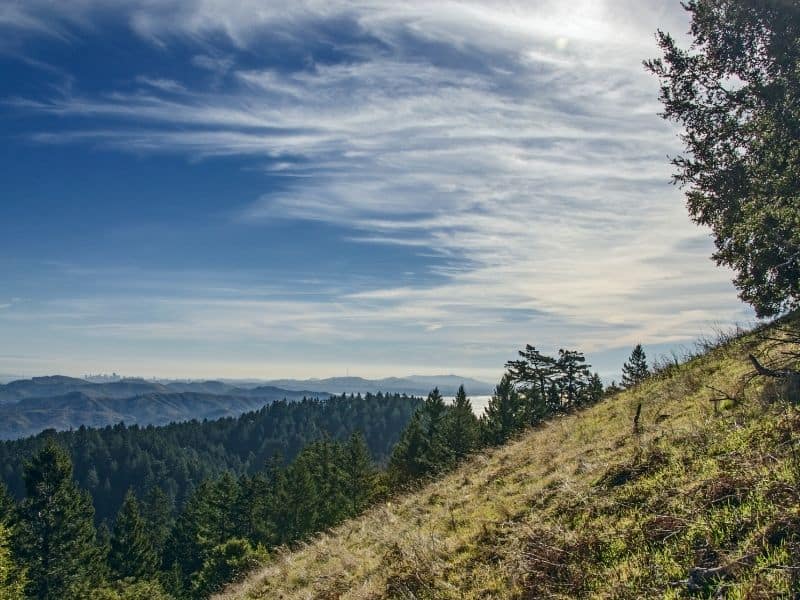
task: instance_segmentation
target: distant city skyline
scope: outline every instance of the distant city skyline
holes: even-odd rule
[[[689,221],[680,190],[671,185],[668,158],[682,151],[675,129],[659,119],[658,84],[640,62],[658,54],[653,32],[662,27],[682,39],[689,23],[677,1],[479,2],[315,2],[277,3],[174,0],[58,3],[30,0],[0,6],[0,109],[3,174],[0,183],[0,373],[30,375],[112,372],[163,378],[377,377],[453,373],[492,382],[526,342],[553,353],[560,347],[580,348],[604,377],[614,376],[634,344],[643,343],[651,359],[713,330],[751,321],[753,312],[737,299],[728,271],[714,267],[709,234]]]

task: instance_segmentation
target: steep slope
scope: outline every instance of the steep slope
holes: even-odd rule
[[[624,392],[582,412],[556,419],[496,450],[475,457],[458,470],[416,492],[375,507],[366,514],[316,538],[298,549],[275,553],[265,567],[219,597],[227,599],[322,598],[360,599],[399,598],[677,598],[681,597],[790,598],[800,594],[800,454],[800,415],[796,407],[775,401],[774,384],[749,376],[748,352],[777,355],[787,347],[773,343],[771,350],[752,333],[683,365],[666,370],[634,390]],[[640,402],[642,407],[636,433],[633,423]]]

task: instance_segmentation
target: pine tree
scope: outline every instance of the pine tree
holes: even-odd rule
[[[267,462],[264,476],[266,485],[265,494],[262,498],[260,512],[256,512],[260,529],[270,545],[279,545],[282,540],[282,513],[286,499],[286,470],[284,466],[284,461],[281,454],[275,454]]]
[[[94,512],[89,495],[77,489],[72,477],[72,465],[68,454],[51,440],[26,466],[24,475],[27,498],[22,502],[19,535],[20,558],[28,573],[27,594],[40,600],[62,600],[82,595],[82,591],[92,587],[102,572],[93,521]]]
[[[456,460],[460,460],[477,448],[479,441],[479,422],[472,409],[471,403],[462,384],[457,391],[452,409],[449,413],[446,428],[446,434],[447,444]]]
[[[502,444],[523,427],[524,423],[524,417],[523,406],[510,374],[506,373],[496,387],[495,392],[487,405],[484,417],[482,421],[483,427],[483,435],[486,443],[496,445]]]
[[[238,504],[238,498],[240,494],[240,488],[237,480],[230,471],[227,471],[212,484],[212,492],[208,498],[208,508],[212,521],[207,524],[205,536],[209,540],[213,540],[213,545],[217,545],[238,535],[238,528],[240,521],[235,514],[235,509]]]
[[[434,472],[448,468],[452,464],[453,454],[447,443],[446,432],[446,424],[448,408],[437,386],[430,392],[421,409],[426,441],[426,448],[422,458],[427,464],[425,471]]]
[[[165,550],[164,564],[171,566],[177,562],[180,569],[184,589],[189,589],[191,576],[200,569],[207,554],[214,547],[235,536],[238,520],[235,513],[238,502],[239,490],[238,481],[227,472],[216,481],[208,479],[201,482],[189,499],[175,523]]]
[[[557,373],[556,360],[539,352],[534,346],[527,344],[525,350],[519,351],[522,360],[510,361],[505,365],[513,381],[528,387],[533,386],[537,388],[539,398],[546,398],[553,376]]]
[[[390,474],[389,478],[393,486],[401,487],[425,475],[428,469],[428,463],[426,454],[428,445],[422,423],[422,413],[419,409],[414,415],[395,446],[390,457],[388,469]]]
[[[161,572],[158,579],[163,589],[169,596],[173,600],[182,600],[187,597],[187,583],[181,568],[178,562],[173,560],[167,570]]]
[[[16,505],[8,490],[4,484],[0,481],[0,523],[3,523],[7,525],[11,524],[14,520],[16,509]]]
[[[141,508],[142,513],[153,548],[159,557],[163,556],[164,550],[173,522],[173,508],[174,504],[171,498],[164,492],[160,486],[154,486],[149,489]]]
[[[239,580],[267,559],[267,552],[261,547],[254,548],[246,539],[233,538],[213,548],[209,553],[200,570],[192,579],[192,598],[207,598],[212,594],[221,590],[225,584]]]
[[[604,392],[604,387],[601,379],[598,373],[594,373],[590,379],[588,390],[588,401],[591,403],[595,403],[602,399]]]
[[[281,512],[279,530],[281,543],[287,543],[299,540],[316,530],[318,519],[317,507],[318,503],[318,498],[311,467],[306,458],[301,455],[286,470],[283,489],[279,491],[280,507]]]
[[[646,356],[641,344],[637,344],[634,348],[628,360],[623,366],[622,371],[622,387],[627,388],[636,386],[649,376],[650,372],[647,362]]]
[[[589,365],[585,363],[585,357],[581,352],[569,350],[560,349],[556,367],[561,377],[560,382],[567,408],[578,406],[585,398],[585,391],[589,384],[590,376]]]
[[[0,521],[0,599],[7,600],[22,600],[24,596],[23,592],[25,585],[25,580],[24,575],[20,567],[15,563],[11,552],[10,543],[10,530],[4,522]]]
[[[345,496],[349,504],[349,516],[358,515],[370,502],[375,492],[375,480],[376,472],[365,440],[361,432],[355,432],[350,437],[344,449],[344,462],[343,467]]]
[[[273,522],[272,515],[270,514],[271,492],[268,480],[264,473],[258,473],[253,476],[242,476],[238,483],[240,491],[236,502],[232,507],[235,523],[236,536],[244,538],[254,544],[266,544],[270,539]]]
[[[344,450],[340,442],[324,438],[307,446],[301,453],[297,460],[304,460],[311,470],[317,501],[315,509],[317,516],[316,527],[322,529],[335,525],[345,519],[349,512],[349,503],[345,493],[345,475],[343,470],[344,458]]]
[[[140,579],[150,577],[156,572],[158,565],[158,557],[153,547],[146,523],[141,515],[138,501],[130,489],[126,495],[115,522],[111,538],[109,558],[109,566],[116,577]]]
[[[552,381],[549,386],[546,393],[546,403],[550,413],[557,412],[563,410],[563,392],[562,388],[563,384],[561,381]]]
[[[209,480],[203,480],[186,502],[183,510],[178,517],[172,530],[165,551],[164,562],[174,570],[179,571],[181,586],[187,590],[191,575],[199,570],[202,565],[204,552],[208,549],[209,545],[205,536],[207,525],[212,517],[209,508],[209,498],[213,491],[213,483]]]
[[[655,34],[664,57],[644,62],[647,68],[660,79],[660,99],[665,108],[661,116],[680,125],[685,151],[671,159],[676,169],[673,180],[686,190],[687,207],[694,222],[710,228],[715,240],[714,260],[736,272],[734,282],[743,300],[752,304],[758,317],[775,316],[800,306],[800,227],[797,220],[800,203],[800,111],[797,104],[800,93],[800,4],[795,0],[692,0],[681,3],[691,20],[687,48],[679,47],[680,39],[660,30]]]
[[[104,521],[97,527],[96,534],[96,545],[98,553],[98,574],[102,580],[108,580],[111,575],[109,565],[109,558],[111,550],[111,532],[106,521]]]
[[[532,426],[536,425],[542,422],[552,411],[547,399],[547,395],[542,396],[539,386],[531,386],[520,390],[521,404],[522,402],[525,423]]]
[[[167,593],[161,583],[156,580],[132,580],[118,580],[111,582],[101,587],[90,590],[88,594],[79,600],[175,600],[180,596],[174,596]]]

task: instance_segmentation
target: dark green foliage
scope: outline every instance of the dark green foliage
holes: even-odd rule
[[[155,573],[160,562],[152,543],[152,539],[147,528],[147,524],[141,515],[138,502],[132,492],[129,491],[116,518],[110,542],[110,550],[108,558],[108,562],[112,572],[117,578],[123,579],[127,578],[138,579],[150,577]]]
[[[188,500],[178,518],[167,542],[163,563],[166,567],[174,570],[177,574],[181,589],[188,587],[190,575],[198,570],[202,565],[204,548],[203,537],[207,520],[211,516],[207,504],[207,498],[211,493],[212,483],[209,479],[200,484],[193,494]]]
[[[593,403],[600,401],[603,398],[605,391],[602,381],[598,373],[594,373],[590,378],[587,393],[588,402]]]
[[[629,358],[622,367],[622,386],[625,388],[635,387],[651,374],[647,363],[646,355],[641,344],[637,344],[634,348]]]
[[[5,485],[0,482],[0,523],[9,524],[14,520],[15,514],[15,504]]]
[[[25,579],[21,567],[17,564],[11,551],[11,530],[5,522],[0,521],[0,599],[7,600],[22,600],[23,596],[23,590],[25,586]]]
[[[234,527],[238,535],[252,541],[257,544],[268,544],[272,542],[274,535],[274,517],[271,502],[273,495],[265,472],[251,476],[245,475],[239,479],[239,490],[235,498],[231,499]]]
[[[591,375],[589,371],[589,367],[586,363],[586,359],[583,354],[574,350],[562,350],[558,350],[558,360],[555,365],[563,378],[560,379],[564,393],[564,401],[567,407],[577,406],[589,401],[586,393]]]
[[[20,508],[21,517],[18,536],[19,556],[28,573],[29,583],[26,590],[31,597],[43,600],[62,600],[78,597],[95,583],[102,572],[100,557],[96,543],[96,534],[93,521],[94,513],[88,493],[78,489],[72,478],[72,465],[66,452],[53,442],[49,442],[25,467],[25,482],[27,495]]]
[[[523,424],[530,426],[534,426],[538,424],[553,412],[549,401],[547,391],[543,397],[536,385],[531,387],[523,387],[517,391],[521,398],[523,409]]]
[[[119,580],[109,584],[89,590],[84,600],[173,600],[172,596],[166,593],[160,583],[155,580]]]
[[[369,453],[366,443],[362,434],[358,432],[351,436],[344,448],[343,473],[344,494],[348,505],[348,512],[350,516],[359,514],[369,504],[376,493],[376,470]]]
[[[682,50],[668,33],[657,32],[664,59],[647,60],[644,65],[660,79],[663,117],[682,125],[686,155],[673,158],[676,182],[687,189],[687,205],[694,222],[712,229],[716,247],[713,259],[737,272],[734,281],[743,300],[752,304],[759,316],[771,316],[800,305],[800,4],[795,0],[766,0],[743,2],[739,0],[690,0],[684,5],[691,18],[692,47]]]
[[[428,471],[428,463],[425,453],[428,446],[422,424],[422,416],[421,411],[415,414],[396,445],[389,462],[390,479],[395,486],[401,486],[425,475]]]
[[[191,576],[200,569],[207,554],[212,548],[237,535],[236,523],[241,521],[234,512],[239,505],[237,501],[239,490],[237,481],[228,473],[216,480],[204,480],[192,494],[176,522],[167,544],[163,564],[168,567],[177,564],[180,570],[183,586],[188,589]]]
[[[107,523],[104,521],[96,528],[96,543],[98,554],[97,576],[101,579],[107,580],[111,575],[110,569],[108,565],[108,561],[111,551],[111,539],[112,535]]]
[[[483,438],[486,444],[497,445],[504,443],[525,426],[525,412],[522,399],[516,389],[510,374],[505,374],[501,380],[487,406],[482,422]]]
[[[22,598],[25,585],[23,570],[12,550],[12,543],[18,524],[17,508],[13,500],[6,490],[5,486],[0,483],[0,599],[18,600]]]
[[[158,485],[169,500],[168,504],[179,510],[194,489],[203,479],[219,477],[224,472],[256,474],[277,452],[290,461],[308,444],[326,434],[332,439],[345,440],[355,431],[362,431],[374,461],[381,463],[386,461],[401,432],[420,403],[419,399],[396,395],[341,396],[328,400],[305,400],[297,402],[276,402],[238,418],[226,418],[214,421],[180,423],[162,427],[143,427],[118,425],[99,429],[81,428],[76,431],[44,434],[28,439],[0,443],[0,463],[3,467],[2,477],[13,496],[19,499],[25,494],[22,474],[24,461],[40,450],[51,437],[68,450],[74,462],[76,482],[92,494],[97,522],[112,522],[122,503],[126,491],[131,488],[138,498],[147,500],[150,489]]]
[[[343,447],[339,442],[335,442],[328,439],[323,439],[309,445],[299,456],[297,461],[304,461],[312,476],[316,505],[317,521],[313,529],[325,529],[344,520],[350,514],[349,507],[345,486],[345,473],[343,467],[345,460]]]
[[[152,546],[158,556],[162,556],[166,542],[173,524],[174,503],[171,498],[164,493],[161,487],[153,486],[148,490],[141,507],[141,511]]]
[[[221,590],[225,584],[239,580],[267,559],[267,552],[260,548],[253,548],[247,540],[237,538],[233,538],[220,545],[213,548],[204,561],[201,569],[192,579],[192,598],[207,598],[212,594]]]
[[[526,421],[533,426],[553,412],[564,411],[596,402],[602,395],[602,384],[597,376],[592,374],[583,354],[577,351],[560,349],[558,358],[549,357],[539,352],[532,345],[527,345],[525,350],[519,352],[521,359],[507,362],[508,375],[516,385],[525,405]]]
[[[518,352],[521,359],[514,361],[510,361],[505,365],[513,381],[520,384],[525,388],[531,388],[536,389],[539,399],[546,399],[553,376],[556,372],[556,360],[543,354],[530,345],[526,345],[525,349]]]
[[[306,457],[299,456],[287,469],[283,486],[277,490],[278,508],[279,512],[277,519],[278,538],[281,543],[287,543],[304,537],[315,530],[319,519],[317,503],[317,497],[312,469]]]
[[[471,403],[462,384],[457,391],[452,408],[449,412],[446,424],[446,438],[447,444],[456,460],[461,460],[478,447],[480,434],[479,422],[472,409]]]
[[[181,568],[177,562],[174,562],[159,574],[158,581],[163,590],[168,594],[170,598],[174,598],[178,600],[182,600],[188,597],[188,593]]]
[[[425,428],[425,435],[427,442],[427,447],[425,455],[428,463],[428,471],[433,472],[447,467],[452,463],[453,457],[452,449],[447,442],[447,424],[449,408],[446,404],[438,388],[434,388],[423,404],[422,408],[423,424]]]
[[[424,476],[432,474],[447,468],[454,463],[454,451],[448,444],[447,434],[449,412],[453,409],[447,406],[437,387],[436,387],[417,411],[395,447],[389,462],[390,476],[395,485],[402,485]]]
[[[556,380],[561,392],[561,401],[566,409],[588,403],[590,399],[588,392],[591,374],[582,352],[560,349],[556,365],[558,376]]]

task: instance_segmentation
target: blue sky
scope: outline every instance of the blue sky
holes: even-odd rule
[[[681,151],[675,130],[658,117],[657,85],[640,64],[657,53],[653,33],[658,27],[680,34],[688,28],[684,13],[674,1],[478,2],[267,2],[251,0],[0,1],[0,373],[24,374],[101,372],[188,377],[376,376],[452,372],[492,379],[526,342],[552,351],[561,346],[583,348],[603,373],[612,374],[634,343],[642,342],[656,354],[714,328],[751,319],[751,312],[738,301],[727,272],[712,265],[709,235],[689,222],[679,190],[670,185],[668,157]]]

